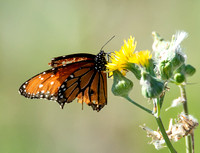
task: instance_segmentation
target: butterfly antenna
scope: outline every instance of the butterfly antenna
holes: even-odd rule
[[[101,50],[103,50],[103,49],[115,36],[116,35],[112,36],[102,47]]]

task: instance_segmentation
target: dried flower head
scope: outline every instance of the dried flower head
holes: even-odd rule
[[[193,116],[189,115],[188,116],[182,113],[179,116],[177,123],[173,124],[173,120],[171,118],[170,120],[169,127],[167,131],[166,132],[170,140],[173,140],[175,142],[184,137],[188,135],[193,133],[195,128],[197,127],[199,123],[198,122]],[[153,140],[149,143],[154,145],[156,149],[160,149],[164,147],[165,147],[165,142],[161,133],[159,129],[156,131],[154,131],[144,125],[140,127],[147,132],[147,137],[151,137],[152,139]]]

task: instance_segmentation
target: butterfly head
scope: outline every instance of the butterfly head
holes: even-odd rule
[[[104,52],[103,49],[115,36],[112,37],[104,44],[100,50],[100,52],[96,55],[95,60],[95,68],[98,72],[105,71],[106,70],[106,66],[105,65],[107,64],[107,60],[106,62],[105,55],[108,54]]]
[[[105,58],[106,53],[102,50],[96,55],[95,60],[95,69],[98,71],[105,71],[106,70],[106,66],[104,66],[108,63],[107,62]]]

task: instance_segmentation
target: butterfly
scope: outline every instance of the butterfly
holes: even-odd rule
[[[74,54],[53,58],[49,64],[52,68],[36,75],[31,78],[21,85],[19,89],[19,93],[27,98],[44,99],[57,101],[63,109],[65,103],[69,103],[73,101],[73,100],[77,98],[79,104],[84,102],[93,108],[93,110],[100,111],[107,103],[107,74],[103,71],[106,71],[106,66],[107,62],[105,58],[106,53],[101,49],[99,53],[96,55],[84,53],[80,54]]]

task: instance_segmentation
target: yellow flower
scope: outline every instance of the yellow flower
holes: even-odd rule
[[[128,38],[128,41],[124,40],[124,44],[119,51],[115,51],[114,53],[111,53],[111,63],[106,64],[108,71],[112,72],[113,71],[118,70],[124,75],[126,74],[127,70],[126,71],[127,64],[129,60],[130,57],[135,56],[134,53],[134,51],[136,47],[136,42],[134,42],[134,39],[131,35],[129,40]]]
[[[131,37],[127,40],[129,41],[124,40],[124,44],[119,51],[115,51],[114,53],[111,53],[111,62],[106,65],[109,72],[111,72],[110,76],[111,74],[112,76],[112,72],[116,70],[118,70],[124,75],[126,74],[128,66],[130,63],[134,63],[139,65],[140,66],[147,67],[149,64],[149,58],[150,60],[152,56],[150,52],[151,51],[146,50],[138,52],[135,52],[136,44],[138,44],[134,41],[135,39],[134,37],[130,36]]]
[[[136,51],[135,56],[130,57],[128,62],[137,64],[144,67],[148,67],[149,63],[149,59],[153,58],[152,57],[152,55],[149,50],[142,50],[144,51],[137,52]]]

